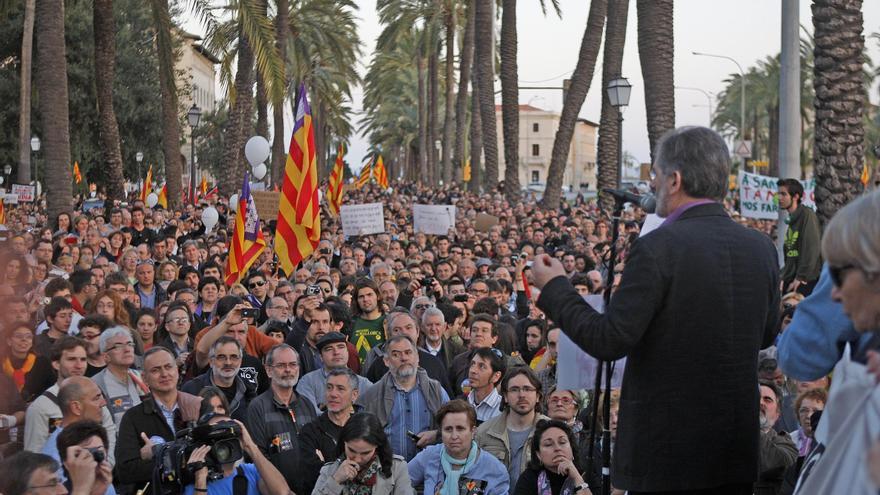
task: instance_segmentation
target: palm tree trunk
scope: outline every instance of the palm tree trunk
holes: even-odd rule
[[[476,91],[479,96],[480,112],[480,119],[482,127],[482,138],[485,166],[484,184],[487,191],[495,190],[498,180],[498,160],[497,137],[494,96],[494,74],[493,43],[494,20],[492,4],[493,0],[477,0],[477,6],[475,22],[475,57]]]
[[[519,144],[519,117],[517,47],[517,19],[516,8],[517,0],[504,0],[502,9],[501,40],[500,46],[501,64],[500,74],[502,98],[502,116],[504,151],[505,167],[505,184],[504,191],[506,199],[512,203],[519,200],[520,193],[518,148]]]
[[[37,58],[36,87],[39,94],[39,105],[43,127],[42,147],[45,166],[44,180],[48,214],[53,219],[59,212],[70,212],[73,204],[71,177],[69,120],[69,107],[64,17],[64,0],[38,0],[35,11],[36,25],[41,35],[37,37]]]
[[[283,171],[286,161],[286,153],[284,147],[284,121],[283,117],[284,99],[280,101],[273,101],[273,134],[271,168],[272,185],[280,185]],[[283,64],[287,65],[286,52],[286,46],[289,27],[288,15],[289,7],[287,0],[276,0],[277,13],[275,18],[276,42],[279,52],[279,56]],[[285,71],[284,95],[287,96],[287,80]]]
[[[675,126],[674,88],[674,65],[673,0],[637,0],[637,6],[639,55],[644,83],[648,133],[652,160],[654,159],[655,145],[663,134]]]
[[[446,17],[445,34],[446,32],[445,47],[445,103],[442,155],[442,179],[446,185],[452,181],[452,160],[453,128],[455,121],[454,109],[455,101],[455,68],[454,64],[455,34],[456,27],[455,2],[450,2]]]
[[[33,37],[35,17],[35,0],[24,0],[24,13],[21,62],[19,142],[19,165],[17,171],[17,181],[21,184],[28,184],[31,180],[31,151],[30,147],[31,131],[31,110],[32,92],[31,81],[33,45]]]
[[[566,95],[558,129],[555,137],[545,191],[542,200],[543,207],[554,209],[558,208],[561,196],[563,178],[577,117],[589,90],[594,72],[607,11],[607,0],[591,0],[586,28],[582,40],[577,64],[572,76],[569,89]]]
[[[268,114],[268,97],[266,91],[266,85],[258,70],[256,73],[256,100],[257,120],[254,134],[268,138],[269,137]]]
[[[469,0],[467,7],[467,19],[461,49],[459,71],[458,92],[456,96],[456,116],[455,147],[453,159],[454,165],[459,172],[455,174],[459,178],[465,159],[468,102],[469,98],[468,87],[472,79],[471,75],[474,50],[475,6],[475,0]]]
[[[824,224],[843,206],[861,193],[863,189],[859,179],[864,157],[864,143],[863,110],[867,104],[862,68],[864,60],[863,54],[865,47],[863,32],[862,0],[814,0],[812,7],[815,46],[814,51],[815,124],[814,157],[816,184],[816,199],[820,221]]]
[[[602,103],[597,154],[598,160],[598,181],[597,190],[601,192],[605,188],[617,188],[620,180],[621,167],[619,152],[620,123],[617,108],[611,105],[607,91],[602,91]],[[623,55],[628,17],[628,8],[629,0],[609,0],[603,58],[602,88],[606,88],[612,79],[621,75]],[[600,206],[609,212],[614,205],[614,200],[606,194],[600,194]]]
[[[113,0],[93,0],[93,16],[95,51],[95,75],[96,91],[99,115],[99,142],[101,147],[102,165],[107,174],[107,193],[109,198],[123,198],[125,193],[122,159],[118,124],[113,105],[113,87],[115,72],[115,53],[116,33]]]
[[[439,45],[433,42],[433,36],[429,36],[429,46],[428,71],[429,82],[428,89],[429,93],[428,102],[428,147],[429,151],[428,170],[428,182],[433,185],[437,183],[439,172],[437,165],[437,152],[435,144],[437,140],[437,116],[439,91],[438,56]]]
[[[183,159],[180,152],[180,123],[178,117],[178,99],[174,66],[174,51],[171,36],[171,24],[168,0],[152,0],[152,11],[157,33],[157,46],[159,65],[159,76],[161,96],[162,122],[162,141],[166,180],[168,188],[168,196],[169,208],[173,210],[179,208],[182,202]]]
[[[237,69],[235,80],[235,98],[225,130],[227,138],[223,156],[223,173],[220,179],[220,192],[224,195],[232,195],[241,185],[242,175],[245,169],[242,153],[247,133],[251,130],[253,106],[253,90],[255,73],[254,66],[254,56],[249,44],[243,33],[239,33]]]
[[[468,190],[478,194],[482,191],[483,177],[482,175],[481,156],[483,149],[483,140],[479,96],[476,90],[472,92],[471,103],[471,113],[470,142],[471,180],[469,184]],[[477,84],[477,75],[475,70],[472,74],[472,84],[475,88]]]
[[[768,133],[769,137],[767,158],[768,162],[768,166],[767,175],[771,177],[779,177],[779,104],[778,101],[767,109],[768,115]]]
[[[429,152],[427,140],[428,139],[427,124],[427,85],[425,80],[426,74],[425,59],[419,54],[417,61],[418,93],[418,125],[419,129],[418,144],[419,151],[418,155],[419,175],[417,182],[425,181],[428,173],[428,164],[427,153]]]

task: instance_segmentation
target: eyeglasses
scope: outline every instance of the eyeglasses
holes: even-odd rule
[[[416,306],[415,304],[415,309],[422,310],[424,310],[435,307],[431,304],[417,304]]]
[[[574,402],[573,398],[567,397],[552,397],[547,401],[550,403],[555,404],[559,404],[563,405],[568,406],[572,405]]]
[[[31,485],[27,486],[27,490],[36,490],[46,488],[56,488],[64,483],[56,478],[47,484],[41,485]]]
[[[259,287],[261,287],[265,285],[265,282],[263,281],[260,281],[256,282],[251,282],[248,286],[252,289]]]
[[[285,369],[295,369],[299,367],[299,363],[293,362],[295,363],[277,363],[273,365],[271,365],[273,368],[282,370]]]
[[[220,362],[234,362],[239,361],[243,358],[239,355],[217,355],[212,358]]]
[[[176,318],[171,318],[167,320],[167,323],[183,324],[189,321],[189,319],[185,317],[180,317]]]
[[[129,341],[129,342],[115,344],[111,346],[107,349],[108,352],[111,351],[122,349],[129,348],[133,349],[135,346],[133,342]]]
[[[507,390],[508,393],[517,394],[521,394],[534,393],[538,390],[534,387],[528,386],[522,387],[512,387]]]

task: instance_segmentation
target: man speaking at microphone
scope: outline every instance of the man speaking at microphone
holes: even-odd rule
[[[629,356],[623,379],[612,473],[612,486],[635,493],[751,494],[758,470],[759,428],[757,360],[758,350],[769,345],[775,335],[779,303],[779,272],[775,248],[767,236],[733,222],[720,203],[726,194],[730,169],[729,151],[720,135],[704,127],[684,127],[667,132],[659,141],[652,173],[658,215],[666,219],[661,226],[633,243],[619,286],[604,315],[594,311],[572,287],[560,262],[544,254],[532,266],[535,284],[542,289],[537,304],[582,350],[603,361]]]

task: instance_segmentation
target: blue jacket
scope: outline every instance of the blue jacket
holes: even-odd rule
[[[827,264],[824,264],[820,277],[811,295],[798,304],[792,320],[778,341],[777,359],[780,367],[786,375],[798,380],[807,381],[816,380],[830,373],[841,357],[843,348],[846,342],[853,342],[853,356],[857,355],[859,350],[870,340],[871,333],[860,334],[855,330],[851,321],[844,313],[842,305],[832,299],[831,294],[833,286],[828,270]]]
[[[475,462],[469,469],[462,473],[461,481],[471,480],[480,482],[486,495],[506,495],[510,492],[508,471],[499,460],[480,448]],[[441,463],[442,444],[430,445],[408,463],[408,469],[413,487],[423,487],[422,494],[435,494],[446,478]]]

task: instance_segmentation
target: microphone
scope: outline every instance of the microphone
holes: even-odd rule
[[[612,195],[617,201],[632,203],[640,207],[647,213],[654,213],[656,209],[656,200],[653,194],[647,193],[643,195],[640,195],[624,190],[608,188],[604,188],[602,192]]]

